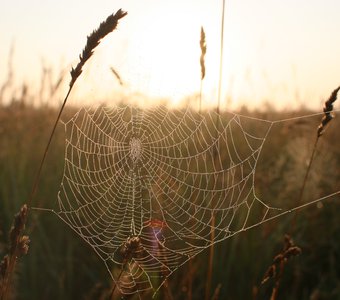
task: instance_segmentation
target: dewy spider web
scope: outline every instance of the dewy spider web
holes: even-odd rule
[[[83,108],[65,124],[66,132],[66,144],[64,174],[58,197],[58,205],[53,211],[88,243],[102,259],[120,291],[125,295],[149,289],[156,291],[168,276],[187,261],[211,245],[277,216],[289,211],[264,203],[254,193],[254,178],[256,165],[264,142],[274,122],[250,118],[230,113],[219,115],[212,112],[201,114],[192,110],[172,110],[162,107],[145,110],[130,107],[100,108],[91,110]],[[210,238],[214,229],[214,240]]]

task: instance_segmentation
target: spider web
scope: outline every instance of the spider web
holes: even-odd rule
[[[169,110],[164,107],[141,109],[129,107],[100,107],[96,109],[81,109],[65,124],[66,142],[64,173],[58,197],[57,207],[53,211],[90,245],[102,259],[120,291],[124,294],[131,294],[150,289],[157,291],[169,275],[190,259],[211,245],[291,210],[271,206],[263,202],[255,195],[254,178],[257,162],[265,140],[274,122],[250,118],[231,113],[217,114],[213,112],[199,113],[188,108],[184,110]]]

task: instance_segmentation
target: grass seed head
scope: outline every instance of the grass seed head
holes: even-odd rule
[[[137,236],[132,236],[134,237],[129,237],[128,239],[123,245],[121,249],[121,253],[124,258],[124,260],[128,260],[135,256],[139,256],[137,255],[141,254],[141,241],[139,237]]]
[[[21,208],[19,212],[15,215],[12,228],[11,227],[10,234],[10,254],[14,254],[15,251],[19,243],[21,238],[22,238],[21,235],[25,227],[25,223],[27,218],[28,209],[26,204],[24,204]]]
[[[0,263],[0,279],[5,277],[6,272],[9,266],[9,256],[7,255],[5,255],[3,259]]]
[[[203,80],[205,76],[205,57],[207,49],[206,43],[206,39],[204,29],[205,28],[201,27],[200,44],[201,54],[200,58],[201,74],[201,80]]]
[[[82,53],[79,57],[80,60],[76,67],[71,69],[71,76],[70,87],[72,87],[77,79],[82,73],[82,69],[86,62],[93,54],[94,49],[98,46],[101,40],[102,39],[116,28],[119,20],[128,14],[120,9],[116,13],[109,16],[105,21],[101,23],[99,27],[90,34],[87,38],[87,42],[84,49],[83,49]]]
[[[324,110],[323,108],[324,114],[324,115],[318,128],[317,132],[317,136],[320,137],[325,131],[326,127],[330,121],[334,118],[333,109],[334,108],[333,105],[337,98],[337,94],[340,89],[340,86],[334,90],[331,94],[329,98],[325,103]]]
[[[30,240],[28,236],[26,234],[19,239],[18,246],[18,255],[23,256],[27,254],[28,253]]]

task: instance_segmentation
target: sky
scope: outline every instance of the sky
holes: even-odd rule
[[[219,76],[222,0],[100,0],[94,1],[58,0],[0,0],[0,84],[6,79],[10,49],[13,45],[13,65],[15,80],[18,84],[25,82],[33,89],[40,84],[43,66],[51,68],[56,78],[61,70],[68,70],[78,62],[78,57],[86,43],[86,37],[109,15],[121,8],[128,12],[128,16],[121,20],[117,30],[109,35],[98,48],[85,69],[84,74],[77,83],[74,99],[110,99],[113,103],[122,96],[140,102],[138,95],[145,95],[145,99],[154,99],[167,98],[172,105],[189,103],[197,107],[197,96],[200,91],[199,39],[201,25],[205,29],[207,46],[206,63],[206,76],[202,85],[202,106],[207,107],[216,107]],[[221,108],[236,108],[243,104],[253,108],[261,108],[267,103],[281,109],[296,108],[302,105],[318,110],[332,90],[340,84],[340,41],[339,37],[340,19],[340,0],[260,0],[226,0],[224,31]],[[121,87],[110,70],[111,66],[119,73],[124,83]],[[66,93],[68,79],[67,74],[64,88]]]

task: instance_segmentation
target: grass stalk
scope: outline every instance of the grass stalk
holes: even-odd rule
[[[211,227],[210,242],[211,244],[209,250],[208,270],[207,275],[207,279],[205,293],[205,300],[209,300],[210,299],[213,271],[214,250],[214,244],[215,232],[214,228],[215,224],[215,217],[213,213],[212,212],[211,223]]]
[[[13,65],[14,47],[14,42],[12,42],[9,53],[8,62],[7,73],[7,77],[4,83],[1,85],[0,90],[0,105],[3,105],[3,100],[6,89],[8,89],[12,84],[14,75],[13,74]]]
[[[271,295],[270,300],[276,300],[278,295],[279,288],[284,271],[284,266],[288,263],[289,259],[298,255],[301,254],[301,249],[295,245],[293,241],[289,235],[285,235],[284,240],[284,246],[280,253],[275,256],[272,263],[266,272],[263,279],[261,284],[263,284],[273,277],[274,281],[274,284]]]
[[[10,243],[9,252],[3,259],[0,264],[0,299],[5,300],[9,298],[11,285],[15,267],[18,258],[23,256],[27,254],[29,247],[30,240],[28,236],[23,235],[24,230],[27,217],[28,209],[25,203],[21,208],[19,212],[15,215],[12,227],[9,235],[10,239]]]
[[[71,75],[71,79],[69,84],[69,88],[58,114],[50,135],[41,161],[36,175],[30,196],[28,202],[28,206],[30,206],[37,190],[38,184],[40,179],[42,168],[46,159],[47,154],[51,144],[55,131],[67,102],[69,96],[76,81],[82,73],[84,65],[93,54],[95,49],[99,44],[102,39],[116,28],[120,19],[128,14],[120,9],[116,13],[109,16],[105,21],[101,23],[98,29],[93,31],[87,38],[87,42],[84,49],[82,53],[79,57],[79,61],[76,67],[71,69],[70,73]]]
[[[192,292],[193,276],[193,265],[192,261],[193,259],[192,257],[189,261],[189,270],[188,287],[188,300],[192,300]]]
[[[313,147],[312,152],[306,171],[300,191],[297,204],[300,205],[302,202],[304,193],[307,182],[315,156],[317,148],[318,143],[321,137],[324,133],[329,123],[334,117],[332,113],[333,109],[333,105],[337,98],[337,94],[340,89],[340,86],[333,91],[328,99],[325,103],[323,110],[324,114],[319,126],[318,126],[316,138]],[[294,232],[297,220],[297,212],[295,212],[291,225],[291,234]]]
[[[292,255],[296,255],[301,253],[301,249],[295,246],[294,245],[290,237],[294,232],[296,227],[297,221],[297,211],[295,211],[290,227],[290,235],[286,235],[285,240],[286,245],[282,252],[274,258],[273,263],[268,269],[263,279],[262,284],[266,282],[269,278],[273,277],[275,280],[270,300],[276,300],[278,295],[279,288],[285,265],[287,261],[283,258],[288,258]],[[324,114],[319,126],[318,127],[315,141],[303,181],[302,186],[300,190],[299,195],[297,202],[297,206],[300,206],[302,203],[304,193],[309,175],[314,161],[318,143],[321,137],[324,133],[330,121],[334,118],[333,112],[333,105],[337,98],[337,94],[340,89],[340,85],[332,92],[329,98],[325,103],[323,110]],[[279,269],[279,272],[276,271]]]
[[[217,110],[218,114],[220,109],[221,95],[222,82],[223,72],[223,58],[224,40],[224,29],[225,11],[225,0],[223,0],[222,14],[221,23],[221,27],[220,46],[220,57],[219,74],[218,93],[218,101],[217,105],[218,111]]]
[[[206,39],[205,32],[203,27],[201,27],[200,42],[201,55],[200,57],[201,75],[200,87],[199,108],[199,113],[201,113],[202,105],[202,95],[203,81],[205,77],[205,71],[206,73],[205,64],[205,57],[207,49],[206,43]]]
[[[115,290],[116,290],[117,284],[119,282],[124,270],[125,264],[124,264],[117,279],[117,282],[115,282],[109,297],[108,300],[114,300],[114,298],[113,298]]]
[[[218,134],[219,120],[221,92],[222,80],[223,58],[224,29],[225,9],[225,0],[223,0],[222,14],[221,21],[220,54],[220,65],[219,74],[218,97],[218,101],[216,109],[217,116],[216,117],[216,133],[218,139]],[[205,300],[209,300],[211,291],[211,286],[213,271],[214,246],[215,230],[214,232],[215,220],[215,216],[212,210],[211,220],[210,247],[209,253],[208,268],[206,287],[205,296]],[[219,154],[215,152],[215,157]]]
[[[71,79],[69,84],[69,88],[58,114],[50,135],[36,174],[30,195],[26,204],[22,208],[19,214],[15,218],[14,225],[11,234],[14,232],[14,237],[11,241],[11,245],[9,255],[4,258],[5,262],[1,264],[2,268],[0,299],[4,300],[8,299],[9,292],[11,284],[11,279],[14,272],[16,263],[23,246],[27,250],[25,254],[27,254],[29,239],[23,233],[27,220],[29,209],[35,196],[40,179],[43,166],[45,162],[47,155],[49,149],[58,124],[70,94],[75,83],[81,74],[84,66],[87,61],[93,54],[95,49],[99,44],[102,39],[116,28],[120,19],[128,14],[120,9],[116,13],[109,16],[105,21],[101,23],[97,30],[94,30],[87,38],[87,42],[83,51],[79,58],[79,62],[76,67],[71,69]],[[18,221],[19,229],[15,229]]]

